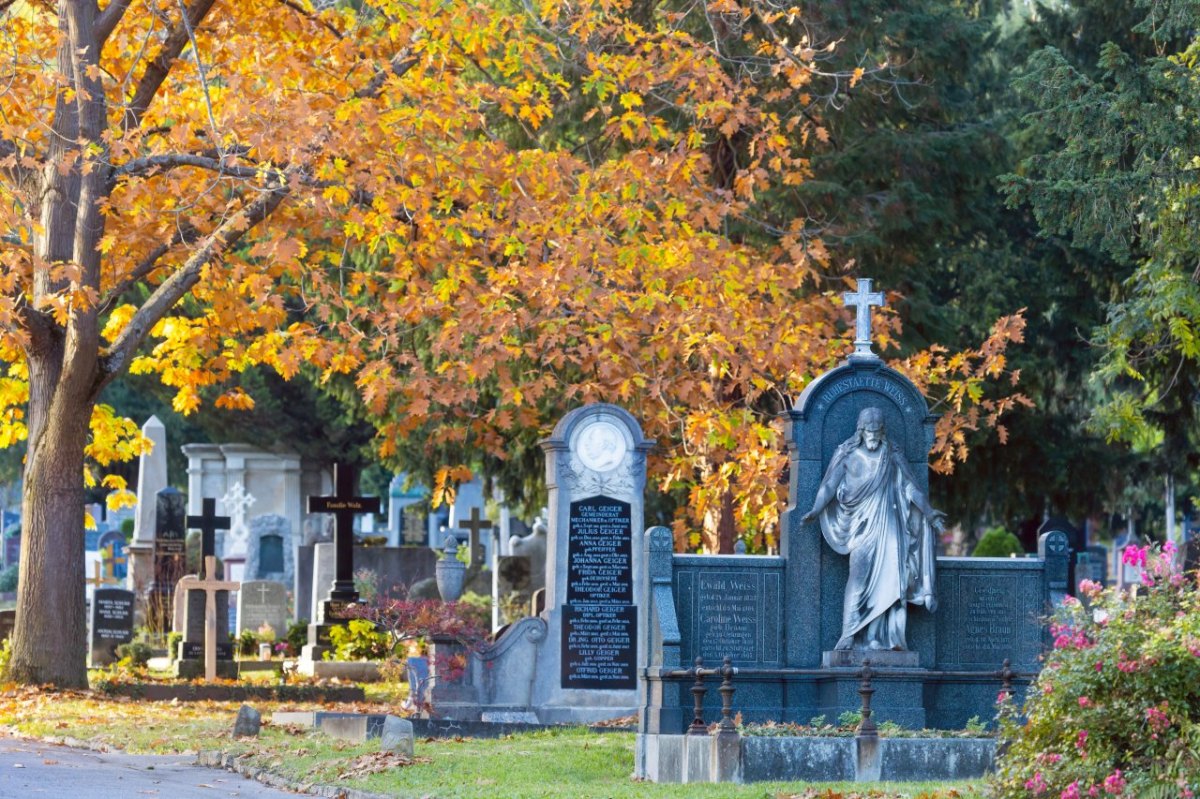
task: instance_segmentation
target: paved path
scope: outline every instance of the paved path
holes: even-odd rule
[[[232,796],[241,799],[296,799],[297,795],[269,787],[227,771],[195,766],[192,756],[133,755],[97,752],[0,736],[0,797],[30,797],[34,799],[201,799],[225,799]]]

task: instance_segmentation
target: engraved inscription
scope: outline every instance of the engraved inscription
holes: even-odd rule
[[[851,391],[864,389],[879,391],[895,401],[905,413],[911,412],[911,397],[903,388],[892,381],[875,376],[856,376],[843,379],[823,394],[817,405],[818,410],[826,410],[833,401]]]
[[[762,586],[759,576],[748,573],[701,573],[698,580],[697,607],[695,616],[696,638],[699,642],[699,654],[709,663],[718,662],[726,656],[732,657],[735,662],[758,661],[758,642],[761,637]]]
[[[567,688],[622,690],[636,687],[637,608],[633,606],[631,504],[606,496],[597,496],[570,503],[567,591],[562,620],[561,686]]]

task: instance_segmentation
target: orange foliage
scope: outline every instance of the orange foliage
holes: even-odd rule
[[[0,254],[0,358],[17,364],[39,319],[63,326],[90,324],[98,336],[94,382],[98,388],[124,370],[155,374],[176,390],[175,409],[191,413],[208,389],[224,409],[252,407],[236,376],[251,365],[267,365],[285,376],[352,374],[387,457],[419,430],[445,464],[465,463],[473,451],[502,458],[519,431],[546,432],[568,407],[601,399],[627,406],[661,444],[652,475],[664,487],[691,491],[680,530],[695,529],[730,490],[739,528],[772,537],[780,508],[781,432],[771,416],[847,349],[837,294],[818,290],[829,256],[798,219],[776,224],[765,234],[728,235],[731,227],[757,231],[765,198],[808,177],[807,150],[828,138],[817,117],[820,50],[800,37],[803,21],[723,2],[648,13],[628,0],[576,3],[542,0],[534,12],[483,0],[372,0],[359,12],[301,0],[284,4],[193,0],[186,21],[176,0],[108,1],[95,28],[114,22],[98,58],[80,57],[77,75],[51,70],[63,41],[54,14],[24,3],[7,14],[0,138],[0,227],[8,238]],[[1003,373],[1003,345],[1019,339],[1019,321],[1007,320],[981,350],[950,356],[938,349],[903,363],[921,387],[945,391],[952,413],[939,429],[939,465],[965,457],[963,431],[998,420],[1018,399],[985,400],[982,385]],[[104,176],[98,270],[81,258],[47,261],[37,191],[46,169]],[[62,154],[47,124],[58,106],[86,108],[101,103],[103,131]],[[440,471],[437,491],[448,496],[464,467]],[[705,27],[716,17],[743,35],[722,41]],[[714,162],[722,146],[732,149],[732,166]],[[747,54],[740,69],[729,68],[732,50]]]

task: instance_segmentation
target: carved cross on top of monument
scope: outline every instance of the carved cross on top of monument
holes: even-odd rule
[[[872,350],[872,335],[871,308],[877,306],[881,307],[885,305],[885,295],[881,292],[871,292],[872,278],[857,278],[857,292],[844,292],[844,304],[848,307],[855,307],[857,311],[855,330],[855,348],[850,358],[879,358]]]
[[[212,498],[202,498],[202,512],[201,516],[187,515],[187,524],[190,529],[199,529],[202,535],[201,542],[201,558],[207,569],[208,556],[215,556],[215,530],[228,530],[230,526],[230,518],[225,516],[215,516],[215,509],[216,500]],[[215,573],[204,572],[204,576],[209,579],[215,578]]]
[[[476,566],[481,564],[485,561],[483,544],[481,534],[483,530],[493,528],[493,523],[489,520],[480,516],[479,507],[472,507],[470,519],[464,522],[459,522],[459,526],[469,531],[470,566]]]
[[[380,501],[378,497],[359,497],[353,495],[356,482],[353,467],[342,464],[334,464],[335,491],[333,496],[323,497],[309,497],[308,508],[309,513],[327,513],[335,516],[335,578],[329,599],[337,601],[356,602],[358,597],[353,580],[353,521],[355,516],[380,511]]]

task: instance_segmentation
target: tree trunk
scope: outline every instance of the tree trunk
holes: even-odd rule
[[[84,453],[97,389],[98,329],[97,309],[75,300],[63,325],[40,309],[40,302],[71,287],[48,264],[76,263],[79,284],[98,292],[100,268],[99,242],[104,230],[100,205],[105,193],[107,147],[103,139],[106,116],[105,92],[99,81],[98,45],[95,36],[96,0],[59,0],[58,13],[61,38],[57,55],[57,72],[64,78],[56,102],[51,137],[41,183],[40,229],[34,243],[39,262],[34,269],[32,308],[28,309],[29,341],[25,351],[29,371],[28,440],[22,506],[22,538],[16,614],[9,677],[23,683],[52,683],[62,687],[87,687],[84,575]]]
[[[60,687],[87,687],[83,528],[84,520],[84,454],[92,403],[89,397],[70,397],[34,377],[58,369],[37,369],[31,361],[31,414],[36,409],[43,423],[36,441],[31,438],[25,471],[22,510],[22,533],[16,619],[8,677],[26,684],[52,683]]]

